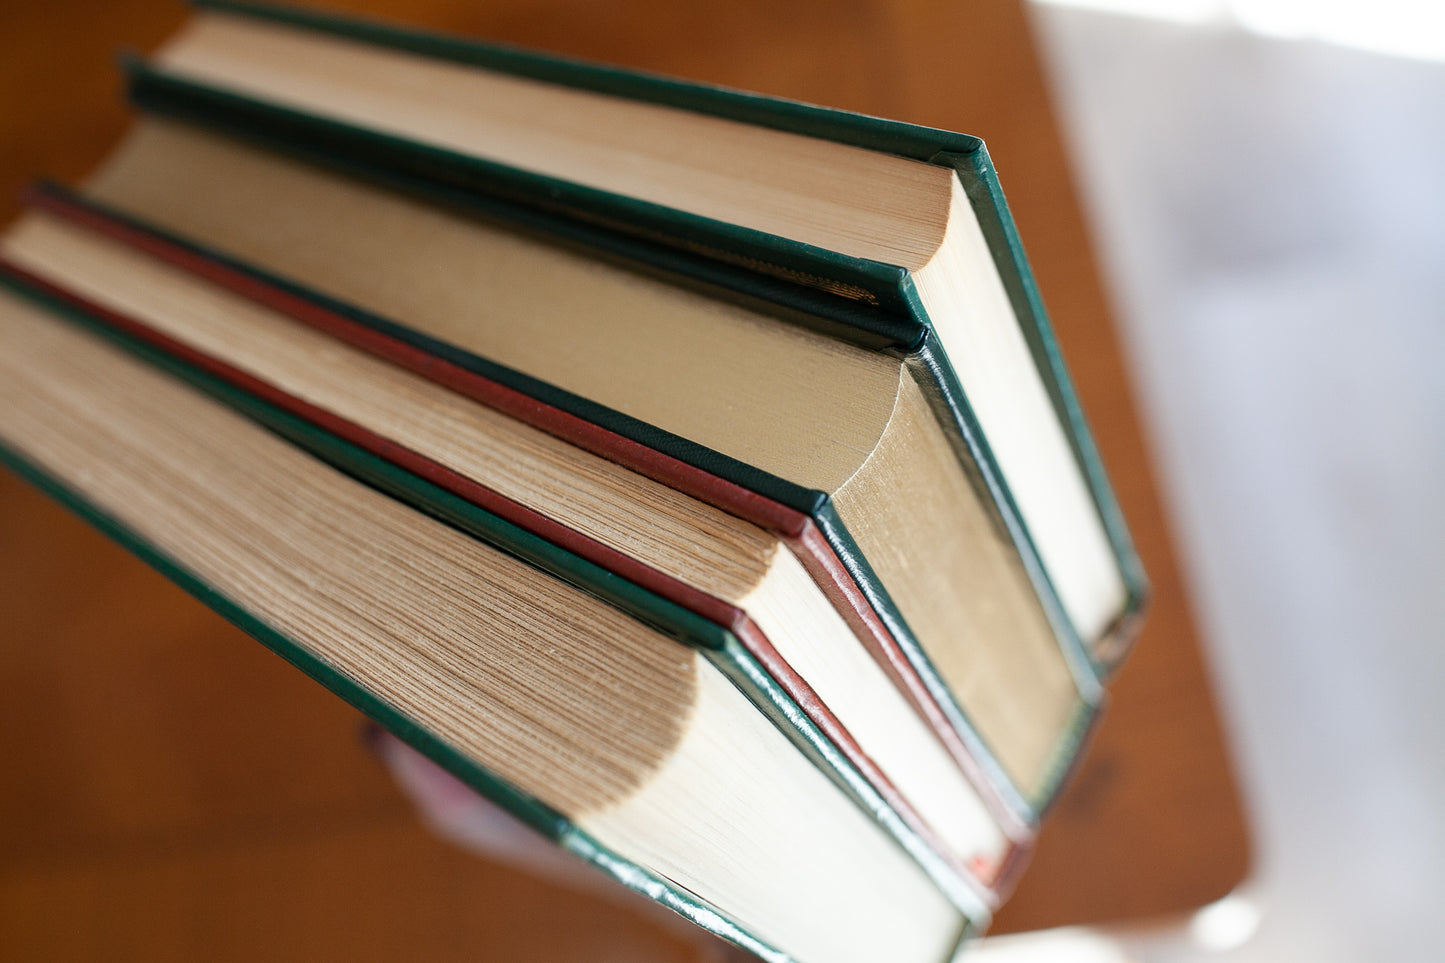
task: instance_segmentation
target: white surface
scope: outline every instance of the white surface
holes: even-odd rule
[[[1144,960],[1403,961],[1445,959],[1445,690],[1445,65],[1400,60],[1312,43],[1260,38],[1223,24],[1192,26],[1052,7],[1035,7],[1037,30],[1053,71],[1057,99],[1129,346],[1136,386],[1146,410],[1256,831],[1257,871],[1249,893],[1262,914],[1253,936],[1231,951],[1208,951],[1184,929],[1169,938],[1125,940],[1130,957]]]
[[[1319,40],[1380,53],[1445,61],[1445,5],[1435,0],[1037,0],[1044,4],[1142,16],[1181,23],[1224,25],[1234,23],[1253,33],[1282,38]]]

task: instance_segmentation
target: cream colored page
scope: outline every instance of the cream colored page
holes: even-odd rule
[[[845,799],[822,772],[808,763],[762,714],[745,709],[744,697],[720,672],[706,663],[699,673],[697,720],[650,790],[609,810],[589,815],[581,824],[598,839],[624,852],[636,852],[668,878],[708,899],[722,880],[727,889],[746,892],[737,912],[762,934],[807,963],[934,963],[947,958],[959,934],[961,918],[932,882],[862,810]],[[738,814],[737,829],[723,846],[724,830],[688,817],[700,810],[718,806]],[[888,869],[865,887],[850,886],[860,865]],[[785,800],[800,803],[780,819],[760,819]],[[667,852],[707,853],[708,859],[678,861]],[[800,865],[801,854],[808,854],[811,865]]]
[[[829,491],[851,475],[876,443],[896,398],[899,361],[449,213],[178,126],[149,122],[140,127],[87,187],[92,196],[234,256],[432,335],[805,486]]]
[[[859,256],[914,268],[926,262],[943,240],[948,213],[949,170],[918,161],[678,109],[597,94],[243,18],[202,13],[158,55],[157,62],[168,71],[262,99],[459,152]]]
[[[818,592],[767,591],[775,587],[807,585],[810,579],[800,562],[785,551],[776,560],[768,581],[744,606],[788,663],[836,714],[860,745],[949,849],[986,879],[998,868],[1012,844],[928,723],[906,699],[877,658],[853,640],[842,618]],[[849,638],[847,647],[836,644],[838,638]],[[832,632],[819,632],[822,626],[832,626]],[[887,747],[887,755],[873,747]]]
[[[976,218],[960,185],[954,191],[954,223],[937,262],[914,274],[920,296],[934,320],[935,326],[1068,616],[1086,642],[1102,636],[1123,610],[1126,591],[1118,562],[1080,466],[1012,308]]]
[[[958,467],[951,446],[930,425],[932,413],[916,382],[907,379],[893,423],[872,459],[834,499],[835,509],[883,582],[930,659],[979,732],[1020,787],[1032,795],[1047,782],[1055,756],[1081,702],[1073,677],[1012,544],[1002,537]],[[886,496],[909,484],[917,500],[906,505]]]
[[[778,537],[716,508],[488,408],[431,381],[376,358],[125,245],[42,214],[30,214],[0,242],[4,254],[21,265],[105,307],[139,319],[164,334],[261,379],[290,394],[399,443],[567,526],[695,586],[736,602],[757,587],[779,547]]]
[[[6,293],[0,297],[0,437],[229,599],[503,778],[566,813],[578,815],[628,796],[644,786],[675,747],[693,711],[696,652],[641,626],[585,593],[348,479],[215,402]]]

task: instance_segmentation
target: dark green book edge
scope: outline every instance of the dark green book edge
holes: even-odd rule
[[[11,278],[0,275],[0,284],[53,314],[187,384],[354,479],[593,596],[680,643],[699,649],[800,751],[907,852],[967,920],[961,940],[985,928],[992,915],[980,895],[917,836],[729,631],[324,431],[114,329]],[[255,618],[20,455],[0,444],[5,462],[222,615],[452,773],[533,827],[632,888],[668,906],[714,933],[768,959],[788,960],[705,900],[609,850],[561,815],[467,758],[370,693]]]
[[[1101,706],[1104,691],[1091,673],[1075,671],[1080,684],[1080,706],[1055,750],[1049,776],[1038,792],[1030,796],[1017,789],[949,690],[823,492],[807,489],[555,386],[310,289],[51,183],[41,189],[93,210],[114,221],[152,235],[403,342],[706,471],[724,477],[790,507],[810,515],[963,741],[1019,816],[1033,822],[1051,805],[1078,755]],[[987,488],[981,476],[970,476],[991,506]],[[909,363],[922,363],[931,356],[926,351],[917,353]],[[1007,522],[995,512],[994,523],[1003,529]]]
[[[281,5],[230,0],[191,0],[196,7],[265,20],[555,84],[701,113],[888,153],[951,168],[958,174],[978,217],[1015,312],[1086,479],[1113,548],[1128,594],[1125,609],[1104,651],[1083,653],[1096,672],[1105,677],[1123,656],[1148,592],[1148,584],[1064,362],[996,173],[981,138],[777,98],[379,22]],[[905,269],[824,249],[448,152],[416,145],[253,101],[264,125],[278,123],[306,139],[308,122],[324,125],[319,142],[372,155],[371,163],[479,191],[519,199],[673,246],[683,245],[702,257],[745,268],[754,278],[731,276],[746,295],[766,297],[781,285],[824,292],[823,305],[834,304],[828,327],[844,326],[841,335],[876,348],[880,338],[904,353],[920,348],[932,330]],[[133,88],[182,84],[194,94],[225,94],[134,65]],[[948,416],[968,406],[955,376],[940,381],[936,395],[948,401]],[[810,299],[794,291],[779,303]],[[855,301],[851,311],[835,302]]]

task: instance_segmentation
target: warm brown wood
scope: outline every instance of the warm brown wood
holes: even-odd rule
[[[357,717],[337,701],[11,475],[0,480],[0,808],[0,958],[425,958],[693,960],[706,952],[645,918],[461,854],[427,836],[357,739]],[[1071,790],[1052,816],[1032,865],[998,929],[1139,918],[1181,911],[1222,895],[1244,876],[1248,859],[1247,835],[1200,657],[1198,641],[1063,152],[1017,0],[969,3],[854,0],[683,5],[504,0],[484,6],[457,0],[356,0],[343,6],[432,26],[982,134],[989,142],[1107,462],[1155,584],[1154,606],[1137,652],[1115,686],[1115,701]],[[167,1],[8,3],[0,5],[0,214],[9,221],[17,188],[35,173],[75,179],[102,157],[125,127],[112,53],[120,46],[151,48],[185,19],[182,6]]]

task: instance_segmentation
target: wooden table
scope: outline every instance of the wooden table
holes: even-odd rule
[[[0,477],[0,958],[88,958],[689,960],[707,955],[671,928],[458,852],[429,836],[360,743],[357,718],[345,706],[15,478]],[[1014,0],[961,3],[860,0],[736,2],[692,8],[660,3],[355,0],[338,6],[447,29],[980,134],[988,140],[1109,468],[1155,585],[1154,605],[1135,656],[1116,681],[1114,704],[1069,792],[1051,816],[1030,871],[998,922],[999,931],[1153,917],[1195,907],[1227,893],[1247,871],[1248,841],[1177,564],[1066,162],[1021,9]],[[122,45],[149,50],[184,20],[182,6],[160,0],[29,3],[10,0],[0,8],[0,213],[10,219],[15,191],[33,174],[78,179],[115,143],[127,123],[112,55]]]

